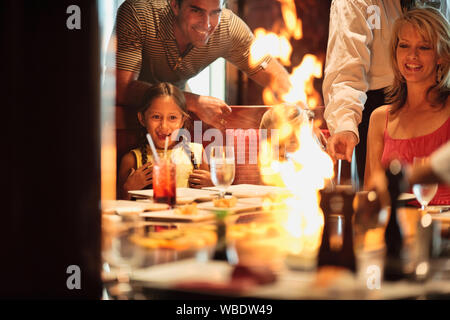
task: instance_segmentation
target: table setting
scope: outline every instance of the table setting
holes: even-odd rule
[[[331,268],[323,267],[310,270],[297,270],[289,266],[286,259],[286,252],[281,246],[282,230],[276,223],[276,216],[263,208],[264,196],[269,197],[277,188],[268,188],[256,185],[246,186],[235,185],[230,187],[231,195],[225,197],[235,196],[234,190],[248,189],[251,196],[260,191],[261,197],[240,197],[232,208],[217,208],[208,197],[218,197],[214,190],[193,189],[176,191],[182,199],[185,194],[194,199],[190,204],[183,202],[169,210],[162,204],[154,203],[152,197],[133,201],[121,201],[105,203],[104,215],[115,216],[136,215],[147,229],[146,234],[134,244],[143,249],[146,261],[134,268],[129,278],[133,291],[141,297],[228,297],[274,299],[403,299],[422,297],[430,292],[441,294],[450,294],[450,264],[446,264],[447,258],[441,256],[430,263],[430,273],[438,274],[434,268],[439,265],[439,277],[444,277],[438,286],[435,281],[419,282],[402,281],[398,282],[381,282],[381,289],[368,289],[369,277],[364,271],[369,266],[383,266],[384,252],[379,246],[370,247],[370,243],[366,245],[367,252],[356,256],[356,270],[352,272],[340,267]],[[217,240],[217,213],[224,209],[228,210],[226,216],[228,245],[232,244],[238,257],[235,264],[213,259]],[[400,220],[403,225],[416,223],[420,210],[413,208],[403,208],[400,212]],[[449,213],[445,211],[447,207],[430,207],[431,211],[440,211],[432,214],[433,221],[448,221]],[[193,204],[197,207],[197,213],[175,213],[176,208]],[[256,268],[266,266],[258,272],[245,272],[245,276],[237,277],[235,273],[244,266]],[[367,242],[377,238],[376,226],[366,229],[364,236]],[[406,237],[412,238],[416,235],[412,226],[404,226]],[[441,252],[445,248],[441,242]]]
[[[353,185],[324,184],[331,179],[327,170],[317,173],[315,161],[308,161],[303,155],[312,153],[314,160],[322,157],[324,168],[333,169],[313,143],[308,153],[289,155],[287,162],[267,166],[266,169],[279,168],[279,172],[269,172],[270,180],[284,183],[268,185],[240,184],[232,185],[235,177],[234,148],[218,147],[211,150],[210,172],[214,187],[198,188],[175,188],[173,174],[164,174],[159,183],[160,194],[155,196],[154,190],[132,190],[133,201],[116,200],[102,203],[104,225],[114,224],[118,220],[127,221],[128,227],[121,231],[133,231],[126,238],[110,232],[109,246],[104,247],[105,258],[104,273],[111,275],[111,267],[117,271],[115,278],[117,283],[109,292],[116,299],[197,298],[221,297],[225,298],[302,299],[413,299],[450,296],[450,282],[448,206],[427,206],[432,197],[423,198],[417,189],[412,195],[400,189],[400,176],[388,174],[390,199],[396,200],[384,204],[377,191],[356,191]],[[408,206],[409,201],[420,198],[421,208]]]

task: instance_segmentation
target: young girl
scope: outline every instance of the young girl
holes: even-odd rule
[[[206,161],[202,161],[203,149],[201,144],[184,142],[171,141],[172,134],[177,134],[179,129],[183,128],[188,117],[186,103],[183,93],[176,87],[168,83],[161,83],[150,88],[146,91],[143,105],[137,114],[139,122],[143,128],[141,145],[137,148],[132,150],[123,157],[120,166],[118,175],[120,192],[120,198],[130,199],[129,191],[152,187],[152,172],[154,160],[150,147],[146,138],[148,132],[151,136],[160,158],[164,157],[164,152],[166,137],[168,137],[169,141],[167,154],[176,165],[176,186],[199,188],[212,185],[208,166]]]
[[[448,98],[450,90],[450,31],[448,22],[438,11],[432,8],[422,8],[410,11],[396,21],[393,30],[391,42],[391,62],[394,72],[394,83],[389,89],[388,94],[391,104],[383,106],[375,110],[371,116],[368,135],[365,180],[366,187],[371,183],[370,179],[378,171],[383,171],[393,159],[398,159],[406,164],[412,164],[414,157],[429,157],[431,153],[450,140],[450,102]],[[430,204],[450,204],[450,188],[441,186]]]
[[[261,136],[260,139],[266,139],[272,146],[269,148],[263,144],[259,156],[259,162],[261,181],[263,184],[274,185],[280,185],[280,178],[279,174],[274,172],[272,166],[272,161],[274,160],[282,162],[288,160],[289,156],[294,153],[299,149],[301,142],[299,138],[301,126],[309,121],[309,116],[307,111],[296,105],[284,104],[280,104],[272,107],[264,113],[260,123],[260,130],[266,130],[267,136]],[[319,146],[323,146],[322,142],[326,140],[319,128],[313,127],[313,138]],[[278,141],[271,141],[273,129],[277,129],[279,133],[275,136]],[[278,150],[273,148],[276,145],[278,145]]]

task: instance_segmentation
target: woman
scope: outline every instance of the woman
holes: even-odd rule
[[[421,8],[409,11],[395,22],[391,40],[391,62],[394,72],[394,82],[387,92],[389,104],[376,109],[370,118],[365,176],[366,186],[370,185],[370,179],[376,171],[385,169],[391,160],[396,158],[406,164],[412,164],[414,157],[428,157],[431,153],[450,140],[450,103],[448,98],[450,79],[449,71],[450,61],[450,37],[449,24],[439,11],[433,8]],[[431,204],[450,204],[450,188],[440,187]]]

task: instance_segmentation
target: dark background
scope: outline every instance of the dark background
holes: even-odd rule
[[[6,175],[0,227],[0,298],[73,298],[96,299],[101,297],[100,220],[100,170],[99,45],[96,1],[86,0],[44,0],[36,1],[14,0],[2,0],[0,4],[1,42],[3,90],[2,101],[2,110],[7,111],[2,118],[6,126],[6,145],[2,153],[7,160],[4,170]],[[81,290],[67,290],[66,281],[69,276],[66,272],[68,265],[78,265],[81,270]],[[70,5],[78,5],[81,10],[81,30],[67,30],[66,21],[69,16],[66,11]]]
[[[2,110],[7,111],[3,115],[3,156],[7,159],[3,167],[6,179],[2,179],[4,194],[1,210],[0,235],[0,298],[66,298],[99,299],[102,291],[101,277],[100,166],[100,46],[97,6],[95,0],[42,0],[38,1],[20,0],[1,0],[0,7],[2,73]],[[331,0],[296,0],[298,16],[303,20],[303,39],[292,43],[294,51],[292,65],[297,66],[305,53],[313,53],[324,61],[328,31],[328,17]],[[243,18],[252,30],[261,27],[271,29],[273,22],[281,18],[279,3],[275,0],[229,0],[229,7]],[[227,68],[227,103],[241,105],[262,105],[260,88],[241,73]],[[81,30],[70,30],[66,28],[67,8],[71,5],[78,5],[81,10]],[[69,290],[65,284],[69,275],[66,271],[71,264],[81,268],[81,290]],[[321,92],[321,80],[317,80],[316,90]]]

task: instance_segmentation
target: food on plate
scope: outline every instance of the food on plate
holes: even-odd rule
[[[224,208],[230,208],[235,206],[237,202],[237,198],[235,197],[231,197],[229,198],[222,198],[214,199],[213,202],[215,207]]]
[[[150,249],[161,248],[178,250],[195,249],[213,245],[216,241],[216,234],[214,229],[205,227],[201,228],[176,229],[171,229],[158,232],[151,232],[145,235],[136,235],[132,236],[132,241],[138,245]]]
[[[177,214],[188,215],[194,215],[198,213],[197,204],[198,203],[191,203],[193,204],[188,204],[180,206],[175,209],[175,213]]]

